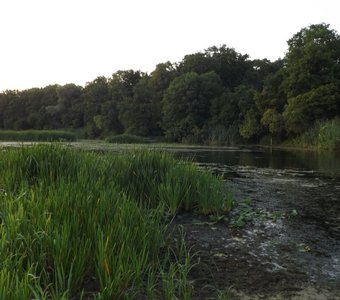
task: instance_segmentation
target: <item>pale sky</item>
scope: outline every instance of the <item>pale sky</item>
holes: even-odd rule
[[[151,72],[159,62],[180,62],[185,55],[201,51],[213,45],[219,46],[225,44],[242,54],[249,54],[252,59],[268,58],[272,61],[284,56],[287,49],[286,41],[302,28],[312,24],[324,22],[340,34],[340,0],[179,0],[0,0],[0,91],[7,89],[25,89],[33,87],[43,87],[50,84],[59,84],[74,83],[84,86],[86,82],[94,80],[98,76],[110,77],[115,71],[131,69]]]

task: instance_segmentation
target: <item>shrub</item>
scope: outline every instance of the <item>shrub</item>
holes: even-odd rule
[[[300,136],[287,143],[296,146],[307,148],[311,147],[314,148],[333,150],[340,149],[340,119],[335,119],[322,122],[318,122],[310,129]]]
[[[9,131],[5,130],[7,131],[0,131],[0,140],[7,141],[72,141],[76,140],[76,134],[74,133],[64,131],[42,130],[35,130],[13,131]]]

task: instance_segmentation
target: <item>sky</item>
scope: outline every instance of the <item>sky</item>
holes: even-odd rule
[[[219,46],[225,44],[240,53],[250,55],[251,59],[269,59],[273,61],[284,56],[287,50],[287,41],[303,27],[324,22],[340,34],[340,0],[190,0],[0,0],[0,91],[8,89],[26,89],[34,87],[42,87],[52,84],[74,83],[82,86],[100,76],[110,77],[115,71],[132,69],[151,73],[157,64],[168,61],[180,62],[186,54],[196,53],[214,45]]]

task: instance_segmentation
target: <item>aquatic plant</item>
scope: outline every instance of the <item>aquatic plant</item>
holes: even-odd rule
[[[127,134],[119,134],[121,135],[117,135],[111,136],[106,138],[106,142],[110,143],[125,144],[145,144],[150,143],[150,140],[147,139],[143,137]]]
[[[6,130],[0,130],[0,140],[7,141],[73,141],[77,139],[77,135],[71,132],[56,130],[24,130],[20,131]]]
[[[3,149],[0,162],[0,299],[60,299],[81,298],[110,299],[147,297],[151,299],[190,299],[192,288],[186,277],[190,269],[190,254],[183,241],[178,249],[172,250],[166,240],[166,231],[169,219],[165,217],[181,210],[194,210],[198,213],[220,213],[228,209],[223,193],[224,185],[222,179],[200,170],[187,162],[178,162],[170,154],[148,151],[134,151],[119,155],[91,153],[54,145],[40,145],[28,148]]]
[[[340,119],[336,118],[328,121],[321,122],[317,122],[316,124],[303,134],[295,139],[286,143],[295,146],[307,148],[313,148],[333,150],[340,149]]]
[[[246,199],[242,202],[238,203],[238,206],[233,215],[230,219],[230,225],[237,228],[241,228],[249,224],[253,223],[257,221],[271,221],[275,222],[281,219],[288,218],[292,218],[298,216],[298,212],[295,208],[290,212],[272,211],[262,208],[255,208],[251,206],[251,199]]]

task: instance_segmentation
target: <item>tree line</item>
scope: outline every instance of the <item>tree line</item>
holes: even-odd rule
[[[212,47],[197,53],[186,55],[180,62],[174,63],[168,62],[158,64],[150,74],[132,70],[118,71],[109,78],[98,77],[83,87],[74,84],[54,85],[20,91],[8,90],[0,93],[0,128],[17,130],[34,129],[81,129],[87,138],[96,138],[114,134],[127,133],[142,136],[164,136],[168,141],[199,143],[235,144],[242,142],[258,142],[273,139],[277,142],[300,135],[318,121],[332,119],[340,116],[340,36],[328,25],[323,23],[309,26],[300,30],[288,42],[288,51],[282,59],[272,62],[267,59],[251,60],[248,55],[241,54],[226,46]]]

